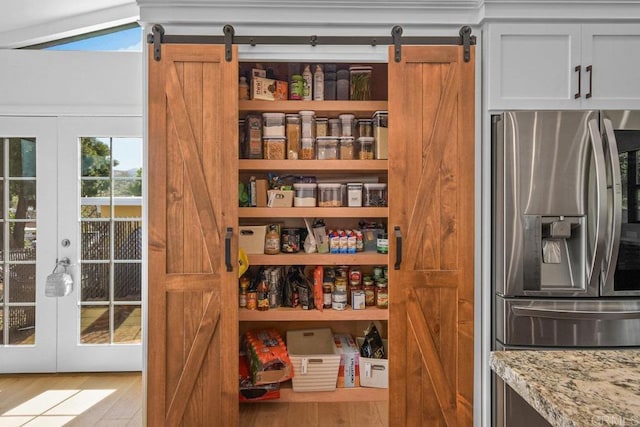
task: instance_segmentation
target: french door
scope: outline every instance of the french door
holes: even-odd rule
[[[55,224],[57,220],[56,199],[56,118],[0,117],[0,372],[50,372],[56,370],[56,356],[57,302],[55,298],[45,297],[44,283],[56,257],[56,235]],[[46,264],[40,260],[52,260]]]
[[[1,117],[0,122],[0,226],[0,361],[0,372],[48,372],[141,370],[142,362],[142,128],[140,117],[42,118]],[[60,259],[69,259],[68,270],[74,281],[70,294],[62,297],[46,297],[45,292],[46,279]]]

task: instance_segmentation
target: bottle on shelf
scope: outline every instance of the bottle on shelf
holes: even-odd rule
[[[269,309],[269,288],[268,281],[264,273],[262,273],[261,279],[258,286],[257,291],[257,310],[261,311],[265,311]]]
[[[306,65],[304,70],[302,74],[304,87],[303,88],[303,95],[302,100],[312,100],[313,82],[313,75],[310,69],[310,65]]]
[[[241,76],[240,78],[238,90],[239,96],[239,100],[249,100],[249,86],[248,84],[245,76]]]
[[[324,73],[319,63],[316,67],[314,74],[313,100],[317,100],[320,101],[324,100]]]
[[[248,278],[243,276],[240,280],[239,304],[240,309],[241,308],[247,308],[247,293],[250,282]]]

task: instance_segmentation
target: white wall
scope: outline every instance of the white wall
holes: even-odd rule
[[[142,116],[143,83],[142,72],[142,54],[134,52],[80,52],[17,50],[0,50],[0,97],[0,115],[55,116],[78,115],[78,116],[99,115]]]

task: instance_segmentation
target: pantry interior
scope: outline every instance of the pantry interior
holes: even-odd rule
[[[287,383],[281,384],[279,401],[302,405],[317,402],[386,402],[389,418],[404,423],[417,419],[471,424],[473,395],[473,168],[474,46],[464,45],[462,33],[458,44],[403,46],[400,55],[390,46],[388,63],[336,63],[340,66],[371,66],[371,94],[369,100],[239,100],[239,77],[256,67],[256,62],[238,62],[237,45],[162,43],[160,51],[149,49],[149,152],[150,164],[149,259],[149,336],[147,418],[149,425],[200,425],[203,420],[222,417],[237,425],[240,410],[268,410],[269,402],[238,403],[238,349],[245,331],[274,328],[283,338],[292,330],[330,328],[333,333],[360,337],[373,321],[388,342],[388,388],[337,388],[332,391],[297,391]],[[239,308],[238,263],[240,229],[257,225],[280,224],[282,228],[306,229],[304,219],[322,218],[329,229],[360,229],[362,220],[384,225],[389,238],[388,250],[347,253],[248,253],[251,275],[257,267],[294,266],[358,269],[365,275],[373,275],[373,269],[384,265],[388,274],[389,308],[306,310],[284,307],[262,311]],[[228,126],[253,114],[272,113],[294,114],[312,110],[317,117],[334,119],[344,114],[370,119],[376,112],[389,111],[388,159],[286,159],[254,158],[241,154],[238,126]],[[314,177],[319,182],[372,182],[388,184],[388,206],[324,206],[239,206],[239,183],[250,185],[252,179],[270,181],[270,174]],[[265,61],[260,64],[288,82],[293,68],[302,71],[303,62]]]

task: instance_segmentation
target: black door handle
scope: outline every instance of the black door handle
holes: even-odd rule
[[[394,229],[396,241],[396,261],[394,265],[394,270],[399,270],[402,260],[402,237],[401,233],[400,226],[395,226]]]
[[[233,233],[233,228],[229,227],[227,227],[225,237],[225,257],[226,271],[229,272],[233,271],[233,266],[231,262],[231,240]]]
[[[577,99],[581,97],[581,65],[577,65],[574,70],[574,71],[578,73],[578,91],[574,96],[575,99]]]
[[[589,92],[585,95],[587,99],[592,97],[592,80],[593,74],[592,69],[592,65],[588,65],[586,68],[586,70],[589,74]]]

